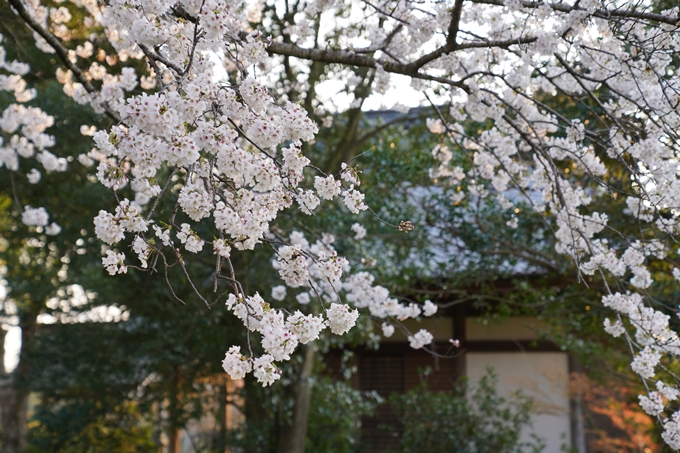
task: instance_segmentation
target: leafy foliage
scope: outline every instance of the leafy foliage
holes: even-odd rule
[[[31,441],[28,453],[151,453],[157,451],[152,435],[151,425],[143,419],[136,404],[124,402],[122,406],[111,407],[104,401],[83,400],[49,408],[43,405],[30,424],[31,430]]]
[[[366,394],[354,389],[344,382],[340,381],[335,382],[327,378],[321,378],[315,381],[312,396],[310,418],[306,443],[307,451],[317,451],[339,453],[347,453],[356,452],[360,446],[358,441],[360,426],[359,419],[363,416],[370,416],[379,402],[380,398],[377,394],[371,393]]]
[[[402,395],[394,395],[390,401],[398,415],[403,428],[401,453],[425,452],[440,453],[455,451],[462,453],[490,453],[505,452],[510,453],[532,451],[536,453],[542,451],[542,446],[538,440],[524,443],[520,439],[521,429],[530,425],[531,399],[518,393],[509,399],[499,396],[496,387],[499,378],[490,371],[474,386],[462,381],[449,392],[430,392],[425,385],[421,385]]]

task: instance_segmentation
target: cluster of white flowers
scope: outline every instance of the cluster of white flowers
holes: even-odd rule
[[[343,199],[346,206],[352,213],[357,214],[361,211],[368,209],[368,206],[364,202],[364,194],[358,191],[353,189],[353,186],[350,186],[350,188],[342,193]]]
[[[625,333],[625,328],[620,320],[617,319],[612,325],[610,319],[606,318],[603,323],[604,325],[604,330],[611,335],[615,337],[618,337]]]
[[[277,361],[289,360],[298,343],[298,339],[295,333],[286,324],[283,312],[273,309],[271,309],[263,314],[261,321],[262,327],[259,332],[262,334],[262,347]]]
[[[124,253],[117,253],[111,250],[107,250],[106,255],[102,260],[104,267],[110,275],[113,275],[127,272],[127,268],[124,263],[125,257]]]
[[[190,225],[184,222],[181,226],[181,230],[177,233],[177,237],[184,246],[186,250],[192,253],[197,253],[201,251],[203,247],[204,242],[196,233],[192,231]]]
[[[252,369],[252,362],[241,354],[239,346],[232,346],[227,352],[222,363],[223,369],[234,379],[243,379]]]
[[[400,321],[411,318],[416,318],[422,315],[427,316],[431,316],[435,314],[437,310],[437,306],[428,300],[423,306],[413,303],[405,304],[400,303],[396,298],[390,297],[389,291],[385,288],[381,286],[373,286],[374,277],[370,274],[366,272],[359,272],[348,277],[343,283],[343,288],[346,293],[347,300],[353,304],[356,308],[368,308],[369,313],[376,318],[392,318]]]
[[[351,226],[351,230],[355,233],[354,239],[359,240],[360,240],[366,237],[367,232],[365,228],[361,225],[358,223],[356,223]]]
[[[124,239],[126,231],[134,233],[141,233],[147,231],[147,221],[142,217],[138,208],[125,199],[117,207],[114,215],[100,209],[99,215],[94,219],[95,233],[99,239],[108,244],[113,245]]]
[[[301,305],[305,305],[310,303],[311,301],[311,297],[309,293],[307,292],[303,292],[296,295],[296,299]]]
[[[44,132],[54,124],[54,118],[38,108],[25,106],[21,104],[34,99],[36,95],[36,90],[27,88],[27,82],[21,77],[29,72],[29,66],[23,62],[6,60],[7,53],[2,45],[5,36],[0,35],[0,91],[10,92],[13,97],[19,104],[11,103],[0,115],[0,130],[7,139],[0,138],[0,168],[5,167],[10,171],[15,172],[19,170],[20,163],[19,158],[33,159],[42,165],[47,172],[64,172],[67,168],[67,159],[59,158],[46,149],[55,145],[54,137]],[[49,224],[49,215],[44,207],[34,208],[26,206],[22,215],[22,221],[26,226],[44,227],[44,232],[48,235],[56,235],[61,231],[61,227],[55,223]],[[33,168],[25,175],[30,184],[37,184],[41,178],[41,173],[37,168]]]
[[[435,315],[438,310],[438,306],[430,301],[431,300],[427,300],[424,302],[423,309],[423,314],[425,317],[429,317]]]
[[[300,207],[300,209],[303,213],[308,215],[312,215],[313,211],[319,206],[320,202],[319,198],[315,195],[313,191],[309,190],[305,191],[302,189],[298,189],[298,192],[295,197]]]
[[[421,329],[415,334],[408,337],[409,345],[414,349],[419,349],[433,342],[433,335],[429,332],[423,329]]]
[[[59,234],[62,230],[61,226],[54,222],[52,222],[52,223],[47,226],[46,226],[44,230],[47,235],[51,236],[55,236]]]
[[[316,176],[314,185],[317,192],[320,197],[326,200],[331,200],[340,195],[341,191],[341,182],[336,180],[333,175],[329,175],[328,177],[324,178]]]
[[[220,257],[228,259],[231,255],[231,248],[224,239],[215,239],[213,242],[214,253],[220,256]]]
[[[101,183],[116,191],[128,186],[135,192],[134,201],[122,201],[113,214],[101,211],[95,220],[95,232],[100,239],[112,246],[124,240],[129,233],[133,235],[133,248],[143,268],[147,267],[148,256],[166,246],[179,255],[171,236],[173,230],[185,251],[199,254],[208,242],[219,263],[230,259],[232,249],[249,250],[265,240],[273,220],[296,201],[303,213],[310,214],[320,205],[320,199],[331,200],[344,194],[342,184],[331,175],[318,178],[312,189],[301,187],[309,160],[301,152],[302,143],[312,141],[318,129],[302,107],[290,102],[279,103],[270,93],[263,78],[244,72],[233,88],[215,82],[218,72],[212,55],[228,47],[244,66],[270,64],[266,49],[268,41],[260,32],[239,33],[247,23],[246,11],[223,0],[210,0],[200,4],[187,0],[177,3],[180,10],[194,18],[193,24],[170,13],[169,4],[155,0],[116,0],[104,5],[86,4],[89,24],[103,26],[119,60],[145,58],[152,60],[150,75],[140,78],[143,89],[157,88],[158,92],[129,95],[138,85],[138,77],[132,67],[125,68],[117,75],[108,73],[101,57],[88,68],[87,77],[101,83],[94,93],[69,71],[60,70],[57,75],[66,92],[79,102],[88,102],[98,111],[106,111],[120,117],[120,123],[107,131],[95,131],[88,127],[81,128],[84,134],[93,136],[97,149],[78,158],[85,165],[97,164],[97,176]],[[193,222],[212,217],[219,239],[209,240],[190,222],[173,222],[155,218],[155,197],[174,195],[182,214]],[[294,287],[305,285],[307,277],[306,262],[294,249],[279,251],[280,271],[286,282]],[[68,22],[63,10],[45,8],[34,2],[28,9],[44,24],[58,25]],[[330,282],[338,279],[345,260],[330,254],[318,261],[318,269]],[[345,200],[354,212],[364,208],[363,194],[348,185],[345,189]],[[94,51],[91,43],[86,42],[68,55],[73,62],[90,57]],[[164,182],[159,179],[162,167],[173,170]],[[160,244],[145,235],[150,225]],[[359,185],[358,176],[350,184]],[[203,32],[197,35],[195,23]],[[130,225],[131,220],[137,221],[136,228]]]
[[[661,353],[647,346],[637,355],[631,364],[632,369],[643,378],[652,378],[655,374],[655,369],[661,358]]]
[[[49,221],[49,216],[46,210],[42,207],[38,208],[31,208],[30,206],[26,206],[24,211],[22,214],[22,221],[25,225],[30,226],[38,226],[43,227],[48,225]]]
[[[314,296],[324,302],[333,304],[338,302],[341,291],[349,303],[359,309],[367,308],[370,315],[382,319],[391,318],[396,321],[402,321],[406,319],[433,316],[437,311],[438,306],[427,299],[422,306],[415,303],[403,304],[398,299],[391,297],[387,288],[373,285],[374,277],[367,272],[350,273],[350,267],[346,259],[338,256],[333,246],[335,238],[327,234],[311,245],[300,232],[293,232],[289,239],[290,244],[279,248],[277,260],[272,263],[288,287],[293,288],[302,288],[306,291],[296,294],[296,300],[302,305],[308,304]],[[272,293],[273,298],[285,298],[284,287],[275,287]]]
[[[289,244],[281,246],[278,251],[278,257],[272,263],[287,286],[279,285],[272,288],[271,298],[279,303],[288,297],[288,288],[301,288],[305,290],[295,295],[295,300],[303,306],[309,304],[313,297],[318,299],[324,306],[322,314],[305,314],[298,309],[292,314],[274,308],[259,295],[245,296],[229,295],[226,305],[250,332],[259,332],[264,355],[259,358],[245,358],[238,349],[230,348],[224,363],[225,370],[236,380],[252,370],[258,380],[267,385],[279,378],[280,373],[274,362],[288,361],[298,344],[308,343],[317,339],[327,326],[333,334],[344,335],[354,327],[359,316],[359,309],[368,307],[371,315],[386,319],[381,328],[386,337],[392,335],[395,329],[394,323],[409,318],[435,315],[438,306],[428,300],[421,307],[414,303],[404,305],[391,298],[385,288],[372,286],[373,277],[364,272],[344,278],[351,271],[346,260],[338,256],[332,245],[336,239],[328,234],[322,235],[322,239],[310,244],[301,232],[293,232],[288,239]],[[408,338],[412,347],[421,348],[433,341],[433,335],[423,329]],[[369,309],[375,300],[377,304],[386,304],[390,309],[380,308]],[[342,293],[354,307],[339,301]]]
[[[176,16],[168,3],[155,0],[113,0],[105,4],[86,3],[87,26],[102,26],[115,51],[110,55],[98,50],[97,60],[79,74],[59,69],[56,76],[66,93],[81,103],[88,103],[97,111],[121,119],[108,131],[82,126],[81,133],[93,137],[96,149],[78,159],[83,165],[95,166],[98,180],[111,190],[131,189],[135,197],[121,200],[113,211],[101,210],[94,220],[95,235],[111,248],[128,239],[142,269],[153,254],[174,253],[182,266],[186,265],[176,241],[189,253],[200,253],[210,243],[219,268],[231,259],[232,249],[249,250],[270,238],[270,224],[296,201],[302,213],[311,215],[323,200],[341,198],[354,214],[366,209],[364,195],[355,188],[361,184],[357,170],[343,165],[341,179],[329,174],[315,178],[313,187],[302,187],[305,170],[311,162],[301,153],[303,142],[311,142],[319,129],[300,105],[276,101],[265,84],[265,78],[243,70],[233,86],[215,83],[218,73],[213,56],[227,48],[242,65],[268,65],[267,42],[259,31],[240,34],[247,22],[245,10],[224,0],[208,0],[200,4],[190,0],[180,0],[176,8],[194,19],[190,22]],[[313,295],[331,304],[324,315],[312,316],[298,311],[288,317],[258,296],[230,296],[226,304],[251,332],[259,332],[265,356],[245,359],[237,346],[229,349],[223,367],[236,379],[251,371],[264,386],[273,383],[281,375],[274,362],[288,360],[298,344],[315,340],[327,325],[335,333],[345,333],[355,324],[359,311],[337,301],[343,274],[349,265],[325,241],[309,246],[299,233],[288,246],[278,248],[275,264],[284,282],[290,287],[307,289],[294,297],[302,305],[310,303]],[[51,118],[19,105],[2,117],[1,127],[9,133],[21,128],[23,134],[2,157],[3,164],[16,170],[14,154],[36,158],[48,172],[65,170],[66,162],[45,150],[53,141],[42,132],[51,125]],[[69,10],[63,7],[47,8],[33,1],[27,8],[38,22],[64,40],[68,34]],[[101,263],[110,274],[126,272],[125,254],[106,248]],[[150,73],[140,78],[130,66],[117,74],[110,73],[107,65],[147,57]],[[96,52],[91,42],[87,41],[66,52],[71,63],[82,64]],[[48,225],[47,213],[41,208],[24,212],[26,223],[54,232],[60,228]],[[179,210],[169,219],[157,219],[157,197],[174,197]],[[29,97],[17,78],[0,81],[18,97]],[[217,232],[211,241],[196,224],[210,217]],[[284,286],[272,290],[273,301],[286,298]],[[36,43],[47,52],[55,51],[36,33]],[[41,174],[36,169],[27,175],[31,183],[38,183]],[[141,81],[142,89],[158,91],[131,95]],[[5,69],[27,70],[18,63],[7,63]]]
[[[680,396],[680,391],[676,387],[672,387],[667,385],[662,381],[657,381],[656,385],[659,392],[663,397],[670,401],[677,401]]]
[[[281,372],[274,363],[274,358],[270,355],[266,354],[254,360],[254,375],[259,382],[266,386],[270,385],[280,378]]]
[[[308,277],[307,263],[299,245],[294,246],[285,246],[278,250],[278,261],[279,273],[281,277],[287,285],[293,288],[302,286],[307,283]]]
[[[381,328],[383,335],[387,338],[391,337],[394,333],[395,329],[395,327],[391,324],[385,322],[381,324]]]
[[[266,353],[262,357],[246,359],[242,356],[238,347],[232,347],[228,352],[223,366],[233,379],[242,378],[245,374],[253,370],[256,378],[264,385],[268,385],[275,381],[281,375],[273,362],[289,360],[291,355],[299,343],[304,344],[317,339],[327,323],[322,316],[305,315],[298,311],[286,318],[284,312],[273,308],[257,294],[253,296],[244,298],[231,294],[227,301],[227,306],[243,323],[248,330],[261,333],[261,344]]]
[[[132,244],[132,249],[137,255],[139,260],[142,268],[148,268],[148,262],[147,262],[151,249],[148,243],[139,236],[136,236]]]
[[[677,7],[650,18],[610,17],[609,6],[599,2],[577,3],[561,12],[551,5],[509,1],[500,5],[463,8],[466,23],[486,23],[489,27],[483,38],[466,49],[428,63],[429,67],[449,71],[451,80],[465,81],[466,95],[452,102],[447,111],[426,123],[430,131],[443,137],[432,153],[436,163],[429,175],[453,189],[451,199],[457,204],[465,199],[494,201],[507,212],[506,225],[514,230],[520,223],[516,213],[528,207],[553,223],[555,250],[571,258],[583,275],[604,274],[619,280],[631,293],[605,294],[601,303],[615,311],[620,319],[604,321],[604,329],[613,336],[629,339],[636,352],[631,366],[644,380],[655,376],[663,353],[680,356],[680,336],[669,328],[669,316],[652,306],[635,291],[645,291],[655,283],[648,263],[677,253],[658,239],[650,239],[646,232],[656,230],[665,233],[673,243],[680,232],[680,213],[673,208],[680,203],[680,177],[677,171],[677,146],[680,117],[677,107],[680,77],[669,55],[680,52],[680,32]],[[616,227],[608,215],[594,209],[620,189],[605,182],[612,174],[605,162],[617,161],[626,172],[622,180],[626,213],[635,219],[640,238],[630,237],[623,243],[607,238]],[[608,130],[598,130],[580,118],[548,109],[531,95],[535,92],[558,93],[577,102],[585,96],[598,102]],[[489,37],[499,40],[528,39],[526,47],[494,48],[503,55],[503,68],[492,74],[487,72],[489,62],[483,40]],[[665,423],[664,439],[672,446],[680,447],[679,413],[675,413]],[[663,404],[658,395],[650,394],[640,399],[648,413],[660,414]],[[447,147],[448,142],[468,153],[469,162],[463,170]],[[639,130],[634,134],[619,119],[631,115],[640,115]],[[471,135],[462,126],[470,121],[489,124]],[[616,7],[635,15],[633,2],[624,1]],[[564,37],[567,29],[571,36],[579,36],[578,43]],[[624,335],[630,327],[635,335]],[[667,74],[663,81],[655,75]],[[635,233],[626,231],[622,237]],[[521,201],[518,192],[526,196]]]
[[[640,405],[646,413],[650,415],[655,417],[659,415],[664,409],[664,405],[661,396],[658,392],[653,392],[648,393],[648,396],[640,395],[639,398]]]
[[[283,285],[278,285],[274,287],[273,286],[271,296],[274,300],[278,301],[282,301],[285,299],[287,292],[286,287]]]
[[[296,334],[300,343],[302,344],[306,344],[319,338],[320,332],[326,327],[326,323],[321,315],[316,316],[310,315],[305,315],[298,310],[293,315],[288,317],[286,324],[288,328]]]
[[[26,226],[44,227],[45,234],[52,236],[58,235],[61,231],[61,227],[55,222],[49,223],[49,215],[45,209],[46,208],[33,208],[29,206],[25,206],[24,211],[22,214],[22,221]]]
[[[40,180],[41,178],[41,174],[38,170],[34,168],[27,175],[27,177],[29,181],[29,183],[33,184],[37,184]]]
[[[342,335],[349,331],[354,326],[359,315],[358,310],[351,310],[348,305],[342,304],[332,303],[330,308],[327,313],[330,328],[333,333],[337,335]]]
[[[671,448],[676,450],[680,449],[680,411],[676,411],[670,418],[665,420],[663,424],[664,430],[662,434],[663,439]]]

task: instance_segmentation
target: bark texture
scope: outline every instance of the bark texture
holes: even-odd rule
[[[20,357],[17,367],[11,373],[7,373],[3,363],[0,367],[0,422],[2,426],[2,453],[25,453],[27,445],[27,416],[29,392],[25,381],[28,371],[28,363]],[[21,336],[22,344],[22,351],[31,341],[35,333],[35,324],[22,326]],[[6,331],[0,329],[0,334],[3,346],[2,350],[4,355]]]
[[[316,351],[313,343],[305,345],[304,359],[299,379],[296,386],[295,393],[295,403],[293,411],[293,416],[290,425],[282,427],[281,434],[279,438],[278,453],[304,453],[309,414],[312,385],[311,379]]]

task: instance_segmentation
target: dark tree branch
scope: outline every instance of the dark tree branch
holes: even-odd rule
[[[67,51],[55,36],[40,25],[31,15],[24,5],[21,0],[8,0],[9,3],[30,28],[41,36],[55,51],[62,62],[75,76],[77,80],[81,83],[88,93],[93,94],[99,92],[90,82],[79,67],[70,61]],[[119,116],[107,104],[103,104],[106,114],[116,122],[120,122]]]
[[[482,48],[486,47],[493,48],[507,48],[513,45],[531,44],[537,40],[537,38],[532,36],[523,37],[513,38],[505,40],[485,41],[480,41],[463,43],[456,46],[456,50],[459,50],[475,48]]]
[[[326,63],[335,63],[350,66],[372,68],[376,68],[379,64],[385,71],[393,73],[407,75],[414,78],[438,82],[447,85],[465,89],[464,85],[443,77],[439,77],[421,73],[415,67],[410,64],[407,65],[383,60],[378,60],[372,57],[345,50],[334,50],[306,49],[293,44],[288,43],[272,42],[268,49],[270,53]]]
[[[456,0],[451,14],[451,21],[449,25],[447,38],[447,42],[446,46],[451,50],[455,49],[457,36],[459,30],[463,4],[465,0]]]
[[[592,13],[592,16],[603,19],[619,18],[642,19],[663,23],[676,26],[678,22],[678,18],[674,18],[660,14],[636,11],[631,9],[625,9],[611,10],[601,8]],[[565,3],[551,3],[527,1],[520,1],[521,6],[527,8],[537,8],[541,6],[546,5],[556,11],[567,13],[574,11],[587,11],[575,5],[571,6]],[[500,6],[504,6],[504,0],[469,0],[473,3],[480,4],[487,4]]]
[[[185,73],[185,70],[167,59],[156,52],[152,51],[149,47],[143,44],[138,44],[138,45],[142,51],[150,61],[155,61],[159,62],[163,64],[167,67],[173,70],[179,77]]]

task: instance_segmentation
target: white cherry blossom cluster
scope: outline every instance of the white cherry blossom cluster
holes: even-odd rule
[[[409,345],[414,349],[420,349],[429,344],[433,341],[433,335],[429,332],[421,328],[416,334],[408,336]]]
[[[651,391],[648,396],[640,395],[639,398],[640,405],[646,413],[652,416],[656,417],[663,411],[664,407],[663,401],[660,394],[657,392]]]
[[[181,97],[176,91],[135,97],[120,106],[120,115],[126,126],[116,126],[108,133],[100,131],[93,135],[101,155],[108,157],[99,164],[98,177],[103,184],[115,190],[124,187],[129,181],[136,194],[134,205],[145,206],[162,192],[156,176],[163,166],[179,169],[183,179],[177,201],[183,213],[195,222],[212,216],[221,241],[214,248],[227,255],[227,247],[248,251],[261,241],[280,211],[290,207],[294,198],[302,212],[310,215],[319,204],[319,197],[311,190],[305,190],[298,186],[303,178],[303,171],[309,162],[300,152],[301,140],[310,140],[317,129],[298,106],[289,103],[283,108],[274,105],[272,97],[249,76],[244,80],[247,90],[240,93],[251,105],[243,104],[236,100],[233,89],[205,83],[212,69],[206,60],[198,60],[193,65],[202,69],[201,74],[183,84]],[[174,226],[181,230],[178,237],[188,252],[197,253],[207,241],[198,237],[195,231],[189,234],[190,223]],[[333,175],[322,178],[333,187],[319,186],[321,198],[332,199],[340,194],[339,183],[333,184]],[[352,188],[353,210],[357,212],[364,196]],[[277,159],[275,147],[290,139],[288,146],[282,149],[282,160]],[[219,113],[205,111],[205,105],[221,106]],[[293,261],[294,251],[282,250],[282,254],[290,254]],[[112,245],[111,237],[101,236],[104,241]],[[196,124],[195,128],[186,128],[180,124]],[[190,94],[198,96],[196,100],[187,99]],[[334,271],[328,266],[327,272],[337,272],[337,264]]]
[[[31,208],[30,206],[26,206],[24,211],[22,214],[22,220],[25,225],[32,226],[38,226],[43,227],[47,225],[49,221],[49,216],[47,212],[44,208]]]
[[[317,176],[312,187],[305,187],[305,170],[311,161],[302,154],[303,143],[313,140],[318,128],[301,106],[288,101],[278,103],[262,80],[246,69],[239,72],[233,85],[217,79],[216,63],[211,59],[214,54],[230,48],[238,66],[265,64],[267,39],[259,32],[240,33],[246,25],[243,9],[225,1],[179,1],[176,5],[150,0],[115,0],[107,4],[83,5],[91,16],[89,25],[101,24],[117,53],[91,64],[83,76],[70,69],[57,72],[66,93],[119,120],[110,130],[95,131],[83,125],[83,134],[92,136],[97,148],[78,159],[85,165],[95,165],[98,180],[113,191],[132,190],[134,197],[121,199],[113,211],[101,211],[94,221],[96,236],[113,248],[130,240],[140,268],[154,270],[159,257],[166,263],[165,253],[174,254],[183,267],[187,259],[181,255],[202,253],[209,244],[220,268],[228,262],[233,249],[250,250],[266,240],[272,223],[284,209],[292,208],[310,216],[323,200],[341,198],[352,213],[366,209],[361,192],[353,188],[361,183],[350,167],[344,167],[340,180],[330,175]],[[319,255],[312,270],[294,247],[278,251],[282,278],[292,287],[304,285],[310,273],[332,283],[338,281],[346,261],[335,253]],[[111,75],[103,61],[110,57],[123,62],[130,58],[147,58],[150,76],[156,80],[150,85],[130,67]],[[47,28],[68,22],[67,10],[43,8],[37,1],[26,7]],[[123,250],[104,250],[103,265],[111,273],[125,272],[128,266]],[[279,362],[296,343],[294,335],[283,350],[276,350],[273,343],[284,342],[279,330],[267,330],[265,337],[271,355]],[[175,197],[179,211],[170,218],[159,218],[155,210],[161,197]],[[94,55],[90,41],[79,44],[69,58],[79,64]],[[197,224],[208,217],[214,228],[206,237]],[[146,91],[155,87],[157,91],[130,95],[140,82]],[[271,363],[263,362],[261,369],[271,370]],[[251,327],[260,329],[255,320]]]
[[[125,253],[116,249],[129,242],[141,269],[155,270],[159,256],[166,265],[168,252],[184,268],[187,254],[201,254],[209,243],[219,268],[231,269],[235,292],[226,303],[249,331],[260,333],[264,356],[244,358],[238,346],[229,349],[223,367],[236,379],[251,371],[263,385],[271,385],[280,375],[275,363],[288,360],[298,344],[315,340],[327,325],[334,333],[344,334],[355,324],[359,311],[339,302],[337,294],[347,262],[325,243],[308,247],[294,241],[277,251],[278,272],[289,287],[304,287],[309,290],[296,296],[300,304],[310,303],[312,292],[321,294],[330,305],[323,315],[288,314],[271,307],[258,295],[244,296],[229,261],[233,250],[251,250],[269,238],[271,225],[283,210],[291,208],[311,216],[323,200],[341,198],[352,214],[366,209],[357,171],[345,164],[338,180],[334,175],[316,176],[311,187],[306,187],[305,170],[311,162],[302,153],[303,142],[311,142],[319,129],[300,105],[275,99],[261,77],[246,67],[270,64],[266,49],[268,41],[259,31],[241,33],[248,25],[241,6],[222,0],[164,2],[156,0],[114,0],[105,4],[90,3],[79,5],[89,13],[84,26],[102,26],[116,54],[96,53],[97,61],[82,67],[95,54],[91,41],[83,41],[67,51],[71,66],[56,72],[66,94],[115,119],[117,124],[104,132],[83,125],[80,132],[93,138],[96,148],[78,159],[83,165],[96,166],[96,178],[112,191],[132,191],[133,197],[121,198],[113,211],[101,210],[94,220],[96,236],[112,248],[104,250],[102,265],[111,275],[128,271]],[[65,43],[70,40],[66,24],[72,19],[68,7],[48,8],[33,0],[24,5],[30,16]],[[239,69],[232,83],[219,80],[213,56],[226,49]],[[107,66],[130,59],[146,58],[149,76],[140,76],[129,66],[114,75]],[[160,197],[174,197],[177,208],[170,218],[159,218],[156,210]],[[45,226],[46,213],[26,210],[25,217],[30,224]],[[42,34],[36,31],[36,44],[47,52],[55,51]],[[41,161],[49,172],[58,166],[44,150]],[[206,236],[198,223],[209,218],[212,232]],[[6,85],[19,94],[22,86],[14,80]],[[146,92],[130,95],[140,85]],[[5,120],[17,123],[20,114]],[[280,290],[274,299],[285,297]],[[40,178],[32,173],[31,183]],[[43,140],[41,149],[50,144]]]
[[[322,316],[305,315],[298,311],[286,317],[283,311],[273,308],[257,294],[253,296],[244,298],[231,294],[227,301],[227,306],[244,324],[249,331],[261,333],[261,344],[266,354],[257,358],[251,357],[247,358],[241,354],[240,347],[234,346],[230,348],[223,363],[224,370],[234,379],[244,378],[245,374],[254,370],[254,374],[258,381],[265,385],[269,385],[279,378],[280,371],[273,362],[289,360],[291,355],[299,344],[305,344],[318,338],[321,332],[327,325]]]
[[[327,313],[329,320],[329,326],[332,332],[337,335],[342,335],[349,331],[354,325],[359,315],[358,310],[352,310],[347,304],[342,304],[332,303]]]
[[[305,292],[298,293],[295,298],[299,303],[305,305],[315,298],[325,303],[331,303],[331,308],[327,313],[334,313],[349,321],[354,325],[353,315],[356,311],[349,310],[345,304],[338,304],[342,295],[356,309],[366,309],[371,316],[380,319],[387,319],[397,322],[412,318],[433,316],[437,311],[437,305],[428,300],[422,305],[414,303],[405,304],[390,295],[386,288],[373,285],[374,277],[368,272],[351,273],[349,264],[344,258],[338,257],[333,245],[335,238],[328,234],[324,234],[321,239],[311,245],[301,232],[293,232],[289,238],[290,245],[279,248],[279,256],[273,264],[289,288],[302,288]],[[282,299],[286,297],[284,287],[275,287],[271,294]],[[345,323],[338,320],[338,331]],[[336,333],[331,324],[331,330]]]
[[[517,213],[528,208],[553,223],[555,251],[571,258],[582,275],[600,275],[618,280],[632,292],[606,294],[601,302],[619,313],[616,321],[606,320],[603,328],[612,335],[626,337],[636,351],[631,367],[645,380],[657,376],[663,355],[680,356],[678,334],[669,327],[670,316],[647,304],[638,291],[647,291],[654,283],[649,263],[679,257],[671,247],[680,232],[679,194],[680,176],[677,170],[680,78],[671,56],[680,52],[680,31],[678,27],[678,7],[644,19],[608,15],[608,5],[599,2],[570,6],[564,12],[547,3],[532,4],[510,1],[503,5],[463,7],[459,30],[482,22],[490,27],[481,40],[459,34],[457,44],[465,49],[434,60],[427,67],[447,72],[446,79],[459,82],[463,92],[426,124],[431,132],[442,137],[432,153],[437,163],[429,174],[456,189],[450,199],[457,204],[468,198],[470,206],[482,200],[494,201],[507,215],[507,226],[517,228]],[[585,97],[597,105],[603,122],[597,125],[550,107],[532,94],[539,91],[551,95],[558,94],[578,102]],[[624,242],[610,236],[620,226],[594,207],[619,195],[625,202],[626,212],[637,225],[635,232],[626,230]],[[647,411],[661,413],[662,401],[651,393],[640,400]],[[666,421],[664,439],[680,439],[676,414]],[[525,40],[524,46],[483,46],[484,40],[507,42]],[[467,121],[490,125],[470,135],[462,125]],[[470,156],[464,168],[453,157],[452,146]],[[622,189],[607,183],[615,172],[623,170]],[[493,47],[493,58],[504,62],[488,72]],[[632,2],[622,2],[616,8],[634,8]]]
[[[367,233],[366,229],[361,225],[358,223],[356,223],[351,226],[351,230],[355,233],[354,238],[356,240],[360,240],[365,238]]]
[[[234,379],[243,379],[252,369],[252,364],[246,357],[241,354],[240,346],[232,346],[227,352],[222,363],[224,370]]]
[[[333,45],[358,57],[367,49],[378,49],[405,62],[402,66],[386,56],[375,60],[376,92],[383,92],[390,87],[390,72],[413,74],[412,86],[418,91],[436,95],[451,104],[437,106],[438,117],[427,121],[430,132],[443,135],[441,144],[432,151],[437,163],[429,175],[455,188],[450,198],[453,203],[493,200],[508,213],[505,224],[512,229],[519,226],[518,211],[533,210],[551,223],[556,251],[573,259],[582,275],[604,274],[619,280],[631,291],[647,291],[654,283],[648,263],[658,260],[677,260],[676,239],[680,224],[677,209],[680,183],[677,170],[680,82],[673,58],[680,50],[678,7],[656,14],[629,0],[614,5],[603,2],[478,2],[471,0],[452,5],[428,1],[415,7],[409,2],[388,2],[380,5],[390,10],[368,8],[354,17],[355,32],[342,33],[348,22],[336,20]],[[628,327],[634,329],[635,346],[642,355],[637,370],[649,375],[650,345],[665,353],[676,354],[676,336],[668,327],[667,316],[640,299],[630,310],[621,305],[617,319],[605,322],[606,331],[625,338]],[[314,32],[307,22],[316,14],[336,14],[346,6],[343,2],[318,0],[284,31],[304,46],[313,40]],[[625,231],[623,241],[611,232],[618,227],[606,212],[597,211],[612,193],[624,201],[632,221],[639,224],[640,237]],[[562,111],[546,99],[556,94],[581,103],[584,109],[574,114]],[[667,421],[664,439],[679,438],[677,415]],[[608,186],[610,178],[622,169],[625,174],[620,187]],[[454,158],[454,149],[467,151],[469,166]],[[353,211],[359,202],[346,190],[348,208]],[[474,120],[477,133],[470,134],[463,125]],[[586,109],[595,112],[597,119],[580,117]],[[350,89],[362,82],[349,78]],[[344,180],[351,184],[351,173]]]
[[[111,250],[107,250],[105,256],[102,261],[104,267],[110,275],[113,275],[127,272],[127,267],[124,263],[125,255],[122,253],[117,253]]]
[[[29,66],[21,61],[6,61],[6,51],[3,45],[4,36],[0,34],[0,91],[10,92],[17,103],[12,103],[0,113],[0,168],[4,167],[11,172],[19,172],[20,158],[27,159],[34,164],[41,164],[45,172],[63,172],[68,168],[66,159],[57,157],[47,149],[55,144],[54,137],[44,132],[54,124],[54,118],[38,108],[21,105],[35,98],[37,90],[29,88],[23,76],[29,72]],[[56,223],[49,223],[49,215],[44,207],[34,208],[24,205],[21,217],[23,223],[30,227],[40,227],[47,235],[57,235],[62,228]],[[29,183],[37,184],[42,176],[40,170],[34,167],[25,175]]]
[[[287,288],[304,290],[296,294],[295,300],[304,307],[314,300],[321,305],[321,314],[304,314],[300,309],[291,313],[286,310],[274,308],[258,294],[244,297],[230,294],[227,301],[227,306],[249,331],[260,333],[260,342],[265,354],[257,359],[251,350],[248,357],[242,354],[239,347],[233,347],[228,351],[223,366],[233,379],[237,379],[252,371],[259,382],[267,386],[281,375],[276,362],[287,361],[298,345],[317,340],[326,326],[334,335],[344,335],[354,327],[360,314],[359,310],[372,306],[376,295],[382,295],[384,300],[375,302],[389,305],[390,310],[368,310],[370,315],[385,320],[381,328],[387,337],[395,331],[394,324],[410,317],[431,316],[437,312],[437,305],[428,300],[421,306],[414,303],[403,305],[390,296],[385,288],[372,286],[373,277],[364,272],[348,276],[350,269],[346,259],[338,257],[333,245],[335,238],[327,233],[311,245],[301,232],[293,232],[288,238],[288,245],[281,246],[278,251],[278,258],[272,262],[287,286],[279,285],[272,288],[271,298],[279,303],[288,297]],[[412,347],[421,348],[433,342],[433,335],[422,329],[408,338]],[[349,304],[341,302],[343,297]]]

